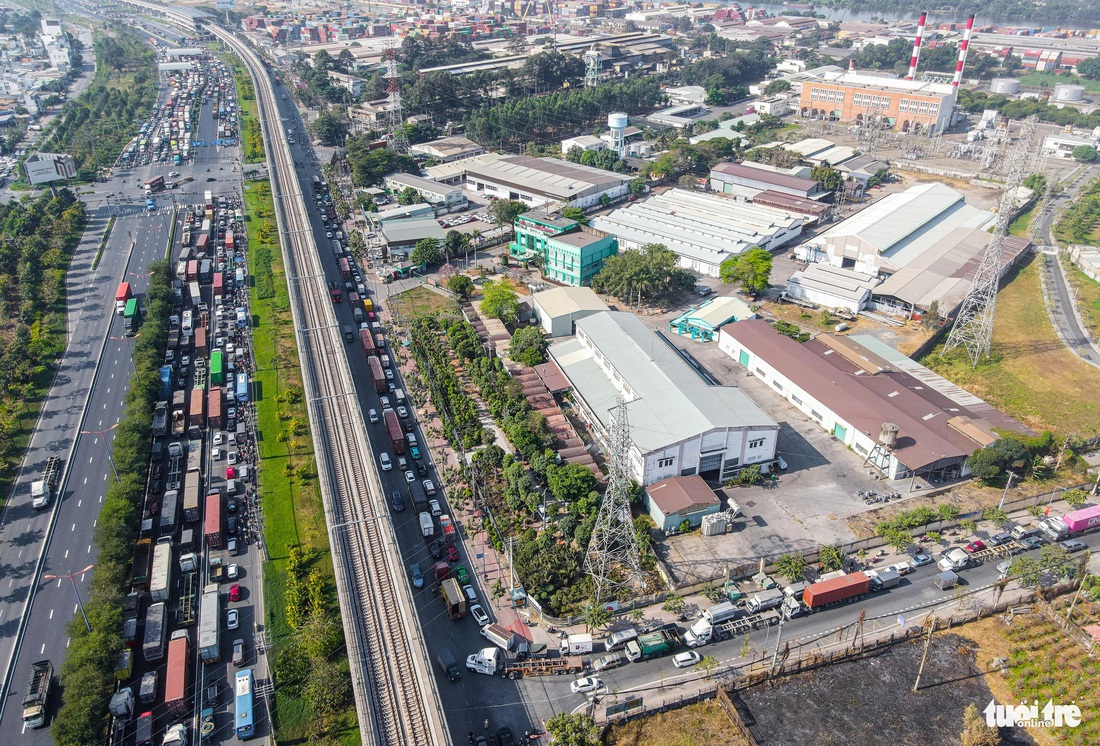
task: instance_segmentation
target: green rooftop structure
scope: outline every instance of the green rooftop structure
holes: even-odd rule
[[[756,318],[756,314],[745,302],[738,298],[725,296],[720,296],[711,299],[687,311],[669,323],[669,331],[679,335],[690,336],[692,340],[705,342],[714,341],[717,337],[719,329],[725,324],[746,319]]]
[[[518,261],[525,261],[537,258],[542,260],[544,278],[563,284],[577,287],[588,285],[592,277],[601,270],[606,259],[618,253],[618,243],[615,237],[590,229],[573,220],[551,216],[539,210],[521,214],[514,222],[515,238],[509,245],[509,255]]]

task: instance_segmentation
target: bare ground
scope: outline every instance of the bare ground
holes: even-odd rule
[[[885,744],[958,744],[964,710],[971,703],[982,709],[994,696],[980,666],[988,667],[988,659],[978,656],[973,642],[957,635],[940,633],[933,639],[918,694],[912,691],[924,647],[922,642],[903,643],[890,648],[871,658],[830,666],[774,684],[743,691],[734,701],[759,744],[771,746],[833,746],[881,746]],[[1035,743],[1026,732],[1001,729],[1001,745],[1016,746]]]

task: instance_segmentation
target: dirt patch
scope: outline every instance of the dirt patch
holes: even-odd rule
[[[978,482],[968,482],[951,489],[919,498],[911,498],[899,503],[890,504],[878,509],[861,513],[850,517],[847,522],[848,526],[858,539],[868,538],[875,535],[875,527],[881,522],[892,519],[900,513],[920,507],[930,507],[934,509],[943,504],[955,505],[963,516],[990,507],[995,507],[1001,499],[1004,490],[983,487]],[[1012,489],[1011,500],[1017,500],[1025,496],[1036,496],[1048,493],[1062,485],[1056,482],[1033,483],[1027,482]]]
[[[924,648],[923,641],[898,644],[864,660],[833,665],[768,686],[745,690],[733,701],[757,740],[770,746],[813,744],[820,746],[838,745],[925,744],[958,743],[965,708],[972,703],[982,709],[993,697],[973,641],[958,635],[942,633],[934,637],[921,678],[921,690],[912,692]],[[1024,732],[1001,729],[1002,744],[1006,746],[1036,743]]]
[[[632,721],[624,725],[612,727],[603,741],[608,746],[696,746],[700,744],[722,744],[726,746],[742,746],[742,742],[731,733],[729,716],[716,701],[712,700]]]

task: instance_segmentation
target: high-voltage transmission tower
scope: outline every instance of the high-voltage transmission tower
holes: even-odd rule
[[[620,396],[614,409],[609,448],[609,465],[608,484],[591,537],[585,560],[585,571],[592,579],[594,590],[594,604],[603,605],[619,597],[619,591],[629,589],[635,592],[641,588],[642,573],[636,536],[631,518],[630,497],[632,478],[630,455],[632,446],[626,400]]]
[[[964,300],[944,347],[945,353],[957,347],[964,347],[974,367],[990,352],[997,292],[1003,269],[1003,248],[1006,235],[1014,214],[1016,198],[1030,157],[1030,142],[1036,128],[1036,117],[1029,117],[1022,125],[1015,147],[1008,148],[1005,166],[1006,181],[992,238],[981,256],[971,288]]]
[[[601,80],[602,66],[602,56],[599,44],[593,44],[591,48],[583,54],[586,67],[585,80],[585,87],[590,88],[598,86]]]
[[[384,54],[386,69],[384,76],[387,81],[388,91],[386,108],[388,115],[388,130],[390,135],[392,148],[403,153],[407,151],[409,146],[404,120],[399,75],[397,67],[395,44],[391,43],[386,46]]]

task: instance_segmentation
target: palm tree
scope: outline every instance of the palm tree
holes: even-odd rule
[[[608,607],[591,603],[583,609],[582,618],[586,627],[586,632],[598,629],[604,626],[610,622],[612,617],[612,613]]]

